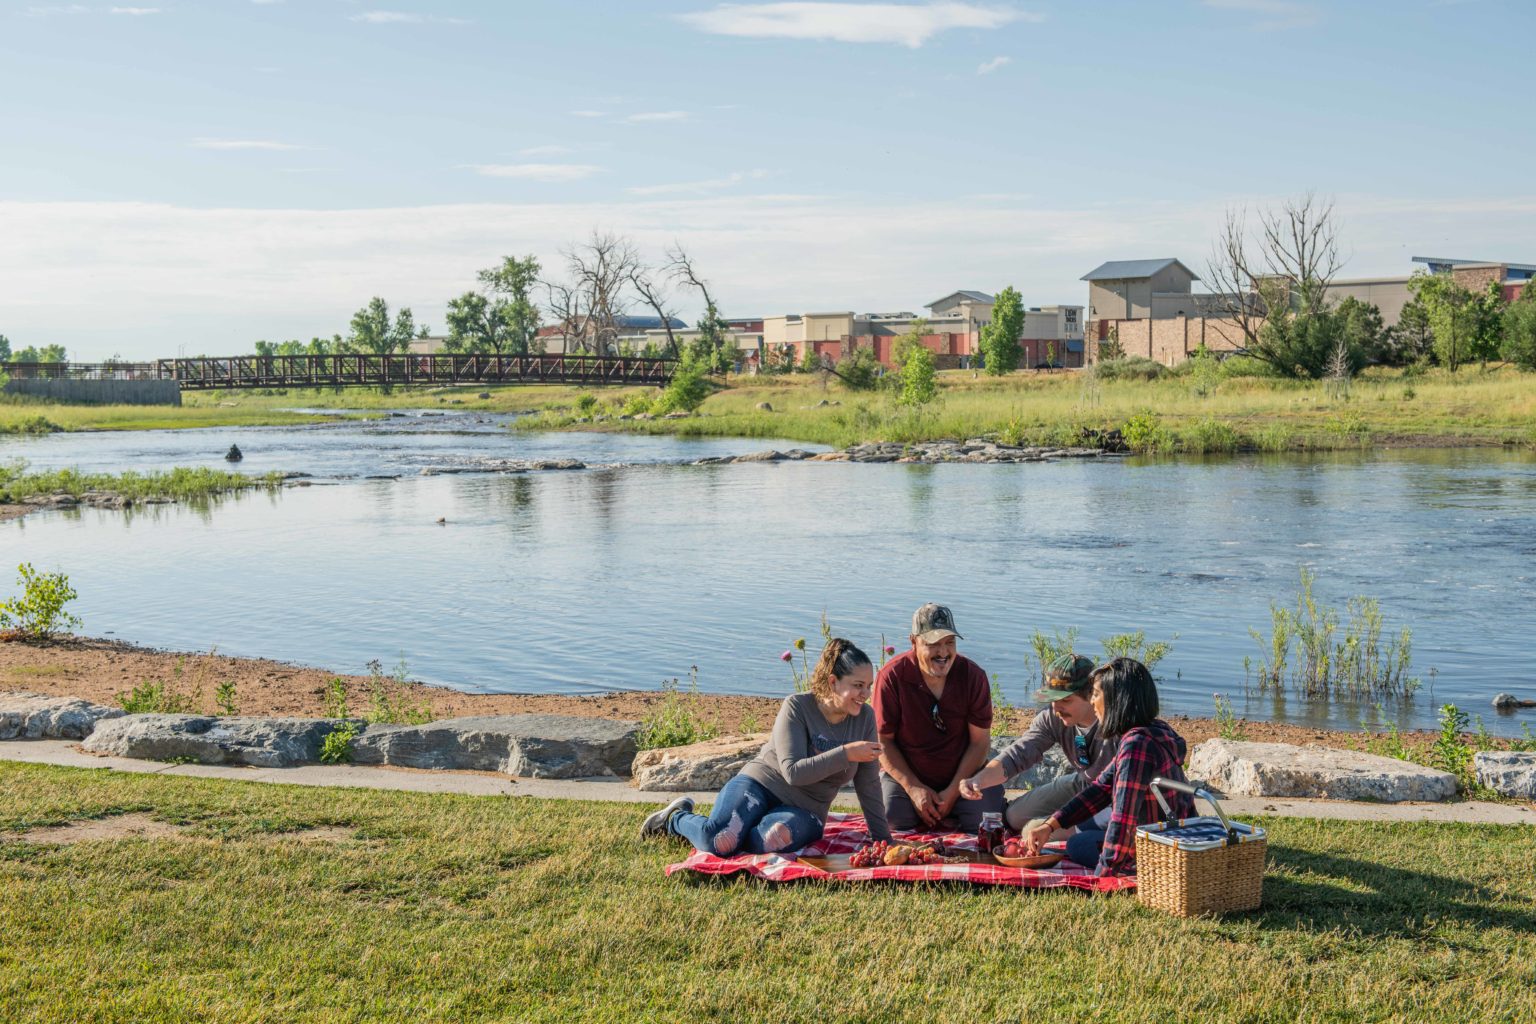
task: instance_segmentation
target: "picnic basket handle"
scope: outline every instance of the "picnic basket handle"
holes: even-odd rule
[[[1205,800],[1213,809],[1230,839],[1235,839],[1236,833],[1219,804],[1204,782],[1187,783],[1164,778],[1159,776],[1151,780],[1150,787],[1157,801],[1167,818],[1171,820],[1173,816],[1170,808],[1161,791],[1163,788],[1185,793],[1194,798]]]

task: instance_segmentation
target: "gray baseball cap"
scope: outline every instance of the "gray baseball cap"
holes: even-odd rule
[[[935,643],[949,636],[964,639],[956,630],[952,612],[948,607],[934,603],[928,603],[918,609],[913,615],[912,634],[925,643]]]

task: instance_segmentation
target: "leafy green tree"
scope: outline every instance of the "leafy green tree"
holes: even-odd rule
[[[1519,298],[1508,306],[1504,312],[1502,328],[1503,342],[1502,355],[1525,371],[1536,370],[1536,284],[1527,284]]]
[[[305,354],[305,344],[296,339],[291,339],[278,344],[275,349],[276,356],[301,356]]]
[[[494,304],[499,307],[501,320],[505,324],[507,340],[505,354],[524,355],[532,349],[540,324],[539,309],[529,296],[539,280],[541,265],[534,256],[529,255],[520,260],[515,257],[505,257],[499,266],[481,271],[478,277]]]
[[[263,340],[259,340],[254,343],[255,356],[265,358],[276,355],[277,344]]]
[[[1388,362],[1391,356],[1390,336],[1384,325],[1379,308],[1373,304],[1364,302],[1353,296],[1347,296],[1333,308],[1333,314],[1342,321],[1340,327],[1349,349],[1358,352],[1365,362],[1373,363]]]
[[[926,346],[917,346],[909,352],[900,372],[901,390],[899,403],[913,407],[919,407],[928,403],[937,397],[936,365],[933,353]]]
[[[921,316],[910,321],[910,330],[896,338],[891,349],[891,357],[892,367],[899,373],[903,368],[910,353],[923,346],[921,341],[930,331],[929,321]]]
[[[458,297],[448,301],[446,316],[448,334],[443,348],[450,353],[490,353],[501,354],[511,341],[510,326],[506,321],[507,304],[475,291],[467,291]]]
[[[11,355],[11,344],[8,338],[0,333],[0,362],[10,361]]]
[[[663,413],[675,411],[691,412],[697,409],[710,394],[710,386],[706,378],[712,364],[709,355],[697,356],[690,350],[679,363],[672,379],[660,398],[656,411]]]
[[[1390,362],[1400,366],[1432,357],[1434,352],[1434,339],[1427,308],[1419,296],[1415,295],[1402,307],[1397,324],[1390,328]]]
[[[1424,305],[1434,339],[1434,353],[1439,362],[1453,373],[1466,363],[1476,360],[1484,363],[1497,355],[1502,332],[1502,299],[1497,282],[1491,282],[1484,291],[1475,294],[1448,275],[1420,273],[1410,279],[1408,287]]]
[[[410,308],[401,308],[395,318],[391,320],[388,305],[382,297],[373,297],[367,306],[357,312],[351,320],[349,342],[353,348],[364,353],[384,355],[407,351],[415,332],[414,320]]]
[[[872,348],[862,347],[855,349],[851,355],[838,363],[833,371],[851,391],[869,391],[877,388],[879,377],[879,365]]]
[[[1021,296],[1011,285],[997,294],[992,313],[992,321],[982,330],[981,347],[984,354],[986,372],[991,375],[1001,375],[1017,368],[1021,354],[1019,341],[1025,327],[1025,316]]]
[[[1351,375],[1364,364],[1364,354],[1352,338],[1347,315],[1327,308],[1310,313],[1276,309],[1260,329],[1260,342],[1265,354],[1262,358],[1285,377],[1320,379],[1346,368]]]
[[[14,355],[12,361],[20,363],[63,363],[68,361],[66,350],[62,345],[53,344],[39,348],[32,346],[17,351]]]

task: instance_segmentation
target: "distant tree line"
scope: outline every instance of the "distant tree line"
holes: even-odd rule
[[[55,344],[41,347],[31,346],[13,351],[11,341],[4,335],[0,333],[0,363],[8,362],[23,363],[60,363],[67,362],[67,353],[64,346]]]

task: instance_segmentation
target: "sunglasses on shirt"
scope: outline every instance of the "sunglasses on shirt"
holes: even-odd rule
[[[932,706],[931,711],[931,718],[933,726],[940,732],[947,732],[947,726],[940,714],[939,702],[935,701]]]

